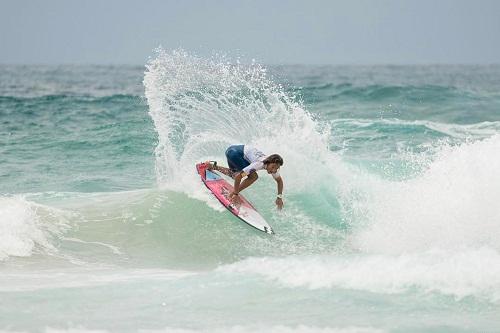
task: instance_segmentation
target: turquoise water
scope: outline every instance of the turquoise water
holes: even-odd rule
[[[500,66],[277,66],[245,65],[223,58],[200,58],[181,51],[158,51],[145,66],[0,66],[0,329],[9,332],[163,331],[176,332],[500,332]],[[275,183],[263,173],[256,184],[244,192],[277,232],[272,236],[260,233],[223,210],[197,178],[194,163],[212,158],[225,163],[223,153],[228,144],[244,142],[284,156],[285,209],[279,213],[274,206]]]

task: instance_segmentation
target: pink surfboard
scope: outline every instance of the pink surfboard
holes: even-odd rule
[[[239,195],[241,203],[238,205],[233,205],[228,198],[229,194],[233,191],[233,187],[214,170],[208,170],[205,163],[200,163],[196,165],[197,172],[200,174],[201,179],[206,186],[222,204],[226,208],[234,215],[251,226],[259,230],[270,234],[274,233],[271,227],[246,198],[244,198],[241,194]]]

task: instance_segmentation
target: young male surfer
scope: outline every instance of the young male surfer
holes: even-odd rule
[[[274,154],[266,156],[263,152],[249,145],[230,145],[225,152],[229,168],[222,167],[214,163],[206,162],[209,169],[213,169],[219,171],[228,176],[234,179],[234,190],[230,193],[229,198],[233,204],[238,204],[240,201],[238,195],[242,191],[254,183],[258,178],[257,171],[262,170],[266,170],[268,174],[271,174],[277,183],[277,197],[275,202],[278,209],[282,209],[283,205],[282,195],[283,187],[283,181],[279,173],[279,169],[283,164],[283,160],[280,155]]]

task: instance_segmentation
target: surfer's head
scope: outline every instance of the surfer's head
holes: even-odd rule
[[[265,168],[269,174],[273,174],[277,172],[279,168],[283,165],[283,160],[281,156],[277,154],[273,154],[264,159],[263,163]]]

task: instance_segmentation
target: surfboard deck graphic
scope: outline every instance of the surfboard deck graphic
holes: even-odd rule
[[[201,178],[201,179],[206,186],[222,204],[226,208],[234,215],[251,226],[259,230],[270,234],[274,233],[271,227],[246,198],[240,194],[240,205],[233,205],[228,198],[229,194],[233,191],[233,187],[214,170],[208,170],[205,163],[198,163],[196,166],[197,171]]]

